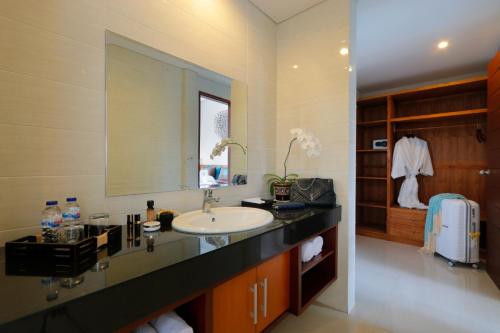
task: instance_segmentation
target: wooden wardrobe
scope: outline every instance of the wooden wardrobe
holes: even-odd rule
[[[426,210],[400,208],[396,200],[404,177],[395,180],[391,178],[392,159],[395,143],[403,136],[411,134],[427,141],[434,169],[434,176],[418,176],[420,202],[427,204],[431,196],[445,192],[460,193],[480,204],[482,221],[487,221],[486,198],[486,178],[481,173],[488,169],[486,144],[483,139],[486,134],[487,106],[487,77],[478,78],[412,89],[358,100],[357,113],[357,234],[422,246],[423,240]],[[377,139],[387,139],[387,149],[374,149],[372,142]]]
[[[490,218],[488,222],[487,239],[488,256],[487,267],[487,271],[492,279],[500,289],[500,49],[494,58],[490,63],[488,69],[488,142],[488,151],[489,169],[487,173],[488,207]]]

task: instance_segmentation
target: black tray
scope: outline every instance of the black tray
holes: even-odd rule
[[[107,232],[107,246],[113,254],[121,250],[121,226],[110,226],[98,229],[93,226],[85,225],[85,233],[88,237],[72,244],[52,243],[45,243],[37,242],[37,236],[27,236],[10,242],[6,242],[5,247],[6,266],[5,267],[7,275],[28,275],[51,276],[75,276],[84,272],[97,262],[97,237]]]

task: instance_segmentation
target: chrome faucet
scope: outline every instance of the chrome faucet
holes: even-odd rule
[[[215,202],[219,202],[220,198],[216,197],[213,197],[213,194],[212,189],[206,189],[205,191],[204,189],[204,194],[202,210],[203,213],[210,213],[211,211],[211,204]]]

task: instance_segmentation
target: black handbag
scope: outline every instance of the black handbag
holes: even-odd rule
[[[304,202],[307,206],[326,207],[334,207],[336,204],[336,195],[334,189],[333,179],[329,178],[324,179],[320,178],[299,178],[292,184],[290,196],[290,201]]]

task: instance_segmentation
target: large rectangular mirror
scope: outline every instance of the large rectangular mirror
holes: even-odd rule
[[[247,89],[245,84],[111,32],[106,31],[106,107],[107,123],[106,195],[113,196],[204,188],[213,188],[245,184],[247,180]]]

